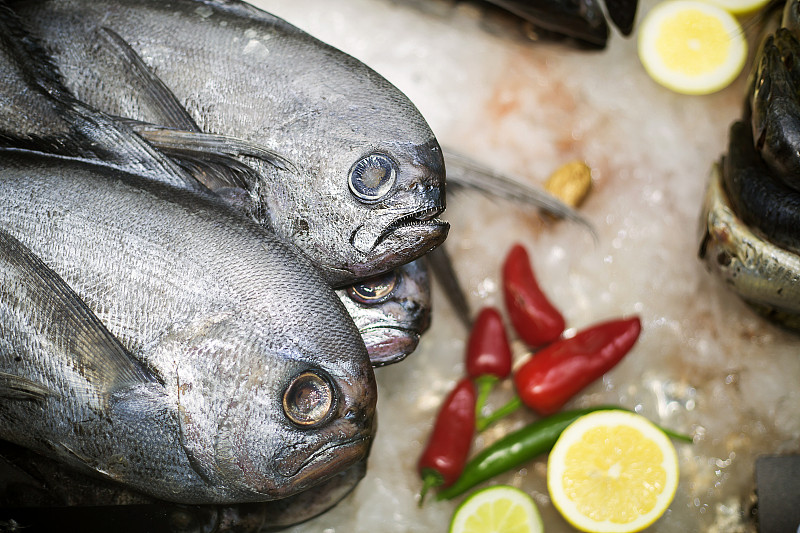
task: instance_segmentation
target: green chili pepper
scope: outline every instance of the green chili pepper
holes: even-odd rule
[[[561,412],[539,420],[505,436],[480,452],[466,464],[458,480],[451,486],[438,492],[436,500],[451,499],[465,492],[480,483],[529,461],[542,454],[550,451],[563,431],[576,419],[591,412],[602,410],[629,410],[619,406],[609,405],[602,405],[593,407]],[[691,437],[662,429],[669,437],[691,442]]]

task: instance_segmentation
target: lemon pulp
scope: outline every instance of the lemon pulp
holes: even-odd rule
[[[657,427],[641,416],[623,411],[594,412],[577,420],[566,429],[554,447],[548,460],[548,487],[554,505],[572,525],[583,531],[618,533],[640,531],[658,519],[668,507],[677,488],[678,474],[677,456],[671,442]]]
[[[747,44],[740,24],[732,15],[716,5],[696,0],[668,0],[655,6],[645,16],[639,29],[639,57],[646,71],[659,83],[675,91],[688,94],[706,94],[717,91],[731,83],[742,70],[747,54]]]
[[[537,508],[531,497],[518,489],[507,485],[497,485],[476,492],[471,495],[456,509],[450,527],[450,533],[543,533],[543,525]]]

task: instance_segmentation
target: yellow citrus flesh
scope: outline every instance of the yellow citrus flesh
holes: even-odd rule
[[[730,84],[742,71],[747,55],[747,45],[741,25],[730,13],[715,5],[697,0],[668,0],[654,6],[645,16],[639,28],[638,50],[641,63],[653,79],[669,89],[686,94],[708,94],[719,90]]]
[[[471,495],[456,509],[450,524],[450,533],[542,533],[544,528],[537,508],[530,496],[518,489],[505,485],[497,485],[476,492]]]
[[[630,412],[610,410],[594,412],[578,419],[562,433],[549,456],[547,475],[548,488],[553,503],[568,522],[581,531],[600,533],[624,533],[640,531],[655,522],[668,508],[676,491],[679,477],[677,455],[669,438],[658,428],[644,417]]]

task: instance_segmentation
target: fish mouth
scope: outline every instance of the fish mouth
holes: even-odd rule
[[[365,342],[372,367],[384,366],[402,361],[415,350],[419,343],[420,335],[416,328],[412,329],[397,326],[379,325],[361,330],[362,337]]]
[[[285,457],[281,462],[278,473],[284,477],[293,479],[293,485],[300,486],[312,485],[333,476],[367,457],[371,446],[372,435],[358,435],[346,440],[338,442],[325,442],[314,450],[307,453],[294,449],[288,450]]]
[[[409,214],[394,221],[386,227],[375,242],[372,249],[376,248],[394,233],[402,229],[420,227],[429,228],[433,230],[445,226],[449,229],[449,223],[436,217],[444,211],[444,207],[440,206],[436,206],[429,208],[420,210]]]
[[[356,281],[374,276],[381,272],[386,272],[410,262],[429,252],[444,242],[449,232],[450,224],[436,217],[443,211],[443,207],[437,205],[415,211],[392,220],[378,231],[370,230],[367,224],[363,224],[354,230],[350,237],[350,244],[364,257],[351,270],[353,278],[347,281],[348,285]]]

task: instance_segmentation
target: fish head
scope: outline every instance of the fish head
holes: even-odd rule
[[[416,349],[421,335],[430,326],[431,297],[427,263],[422,260],[416,260],[387,273],[359,282],[337,292],[359,330],[367,348],[371,363],[374,367],[383,366],[401,361]]]
[[[441,147],[423,116],[403,93],[365,65],[338,51],[333,52],[320,43],[308,52],[309,60],[293,67],[296,81],[292,89],[304,106],[284,111],[283,124],[269,129],[272,140],[250,139],[274,147],[294,165],[283,177],[273,180],[281,192],[272,187],[263,190],[262,196],[275,231],[301,248],[321,269],[331,286],[340,287],[386,272],[423,255],[441,244],[448,234],[450,224],[437,218],[445,209],[445,165]],[[325,83],[310,83],[324,71]]]
[[[273,500],[288,497],[326,480],[367,458],[376,429],[375,416],[377,388],[366,350],[351,321],[351,332],[332,329],[323,336],[308,331],[304,338],[277,317],[272,321],[262,319],[269,334],[254,336],[250,325],[258,318],[238,315],[199,330],[197,337],[180,344],[183,348],[176,375],[183,444],[191,466],[210,488],[217,503]]]

